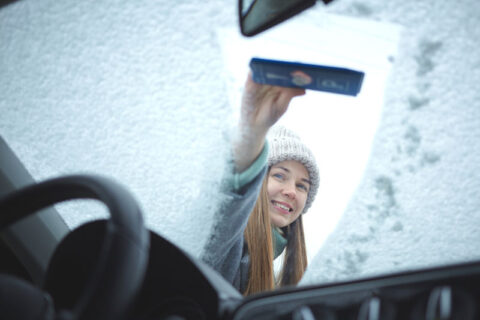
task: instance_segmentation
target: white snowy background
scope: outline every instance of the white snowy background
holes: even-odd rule
[[[316,283],[476,259],[480,258],[480,77],[480,3],[476,0],[449,1],[383,0],[337,0],[327,7],[321,3],[278,28],[285,29],[285,41],[271,38],[275,29],[255,37],[267,49],[284,45],[293,55],[293,60],[340,64],[367,71],[362,93],[356,98],[309,92],[292,105],[288,114],[292,124],[318,153],[323,183],[315,207],[305,216],[310,265],[302,283]],[[236,1],[214,0],[207,1],[41,0],[21,0],[0,10],[0,133],[37,180],[73,173],[94,173],[112,177],[129,188],[143,209],[147,225],[197,257],[207,238],[219,197],[220,182],[229,154],[230,135],[238,113],[239,71],[246,74],[249,51],[246,45],[232,62],[232,49],[244,41],[238,34]],[[81,202],[59,206],[59,211],[71,228],[104,215],[103,208],[94,203]],[[349,19],[357,32],[369,27],[368,35],[379,33],[386,36],[374,60],[367,54],[376,40],[360,32],[357,37],[340,32],[331,25]],[[325,52],[325,41],[333,31],[339,40],[328,45],[333,51]],[[346,44],[348,55],[339,53]]]

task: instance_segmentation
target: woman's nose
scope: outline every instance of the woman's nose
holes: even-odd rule
[[[283,194],[289,198],[293,200],[296,196],[295,186],[290,184],[286,184],[283,190]]]

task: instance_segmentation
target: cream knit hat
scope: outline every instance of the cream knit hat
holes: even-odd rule
[[[283,161],[294,160],[299,162],[304,165],[308,172],[311,183],[309,191],[303,212],[304,214],[311,206],[317,193],[319,185],[319,171],[313,153],[302,142],[299,136],[283,126],[275,125],[270,130],[268,135],[269,147],[268,165],[269,167]]]

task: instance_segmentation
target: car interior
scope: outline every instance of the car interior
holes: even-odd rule
[[[299,287],[289,287],[270,292],[244,297],[212,269],[157,233],[147,228],[139,205],[126,188],[109,178],[88,174],[70,175],[43,181],[36,181],[6,141],[0,137],[0,319],[170,319],[216,319],[235,320],[258,319],[392,320],[423,319],[462,320],[479,319],[480,279],[480,262],[468,262],[375,276],[360,279]],[[269,20],[255,19],[255,9],[262,10],[262,1],[239,1],[238,6],[241,34],[250,37],[264,31],[313,6],[316,1],[291,1]],[[109,218],[88,222],[71,231],[54,206],[59,203],[74,199],[91,199],[103,203],[108,208]],[[9,5],[15,1],[0,1],[0,9]]]

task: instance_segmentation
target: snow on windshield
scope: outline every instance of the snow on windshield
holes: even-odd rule
[[[209,233],[214,211],[221,200],[219,183],[230,155],[229,141],[239,103],[231,100],[224,44],[218,34],[219,29],[238,28],[235,2],[216,0],[199,5],[198,1],[112,1],[37,0],[16,2],[0,10],[0,133],[37,180],[72,173],[94,173],[112,177],[128,187],[141,204],[149,227],[170,239],[194,255],[198,255]],[[303,283],[313,283],[480,258],[476,245],[480,240],[480,178],[480,99],[478,87],[480,76],[479,48],[480,30],[477,26],[480,5],[477,0],[450,2],[404,0],[380,1],[338,0],[326,7],[320,3],[291,20],[321,28],[326,15],[337,15],[376,22],[402,26],[397,53],[387,62],[389,73],[381,110],[373,103],[371,118],[379,117],[358,131],[371,148],[360,146],[356,165],[365,169],[348,173],[351,168],[345,163],[345,172],[354,182],[345,182],[346,196],[335,206],[339,216],[328,229],[329,236],[318,243]],[[65,207],[61,213],[71,227],[104,214],[86,206]],[[343,111],[334,118],[321,120],[332,124],[360,119],[354,112]],[[307,213],[320,219],[309,223],[309,229],[323,228],[321,217],[331,214],[322,210]],[[338,140],[338,133],[321,133],[322,139],[336,143],[339,151],[348,141]],[[349,55],[363,55],[369,45],[359,42]],[[323,161],[339,162],[347,160],[332,153],[321,157]],[[308,103],[331,104],[325,96]],[[315,44],[316,34],[309,34],[310,39],[303,48]],[[338,174],[339,186],[345,178]],[[244,69],[246,61],[237,61]]]
[[[372,1],[368,2],[338,1],[332,11],[376,21],[388,21],[403,26],[398,52],[387,86],[380,124],[376,133],[368,164],[355,194],[349,203],[336,228],[314,258],[302,283],[316,283],[469,261],[480,258],[477,244],[480,239],[480,196],[480,139],[480,98],[476,83],[480,82],[479,53],[480,31],[474,26],[480,12],[479,1],[452,2],[441,5],[434,1],[388,1]]]

